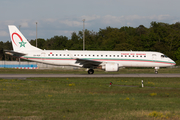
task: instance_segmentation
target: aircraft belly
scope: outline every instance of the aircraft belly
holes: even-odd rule
[[[132,67],[136,67],[139,66],[140,67],[144,67],[145,65],[145,63],[143,62],[131,62]]]
[[[152,62],[138,62],[140,63],[136,62],[133,62],[132,65],[132,67],[166,67],[171,65],[166,64],[166,63]]]
[[[152,62],[133,62],[132,65],[132,67],[152,67],[157,66],[157,64]]]
[[[44,60],[50,63],[50,64],[59,65],[66,66],[73,65],[70,63],[73,63],[71,62],[75,60]]]
[[[118,63],[121,64],[123,66],[127,67],[131,67],[132,66],[132,62],[123,61]]]

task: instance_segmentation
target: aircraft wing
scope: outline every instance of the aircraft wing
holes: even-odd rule
[[[26,54],[18,52],[17,52],[10,50],[4,50],[6,54],[8,54],[14,56],[22,56],[26,55]]]
[[[93,60],[83,59],[77,58],[76,61],[77,59],[76,63],[80,63],[78,64],[83,65],[84,68],[89,68],[93,66],[98,66],[103,62],[99,61],[95,61]]]

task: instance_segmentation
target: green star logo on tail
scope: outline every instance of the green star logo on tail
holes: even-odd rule
[[[26,42],[22,41],[23,42],[19,42],[20,46],[21,48],[22,46],[25,47]]]

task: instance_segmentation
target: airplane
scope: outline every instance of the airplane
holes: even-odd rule
[[[144,51],[94,51],[84,50],[86,51],[78,50],[43,50],[36,47],[32,46],[19,30],[18,30],[16,26],[12,25],[8,25],[13,48],[13,50],[7,50],[6,53],[20,58],[37,62],[48,64],[60,66],[74,66],[88,69],[88,74],[92,74],[94,73],[94,69],[102,69],[105,71],[119,71],[119,68],[124,67],[151,67],[155,68],[155,73],[158,73],[158,68],[163,67],[173,66],[177,64],[171,59],[162,53],[158,52]]]

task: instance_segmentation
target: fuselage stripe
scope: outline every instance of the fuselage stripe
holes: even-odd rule
[[[175,63],[166,61],[162,61],[152,60],[148,60],[134,59],[101,59],[97,58],[99,59],[93,58],[95,59],[91,58],[86,59],[88,58],[81,58],[86,60],[101,61],[129,61],[133,62],[131,61],[136,62],[148,62],[159,63],[170,64],[174,64],[175,66]],[[22,59],[35,60],[39,60],[37,59],[42,60],[75,60],[77,59],[69,58],[50,58],[44,57],[46,58],[36,57],[29,57],[25,56],[21,58],[24,58]]]

